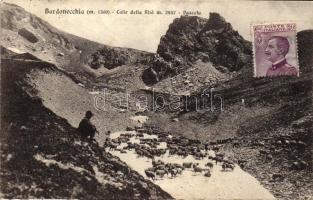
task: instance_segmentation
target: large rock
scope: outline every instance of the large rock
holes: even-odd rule
[[[25,28],[21,28],[23,29],[19,29],[18,34],[20,35],[27,40],[32,43],[34,43],[38,42],[38,38],[30,31]]]
[[[211,13],[209,19],[206,19],[194,16],[183,16],[174,20],[170,25],[166,35],[162,36],[156,53],[164,60],[164,64],[161,66],[155,62],[151,62],[151,66],[158,74],[158,79],[160,80],[167,77],[176,75],[184,71],[194,64],[196,61],[200,60],[203,62],[212,62],[220,72],[226,73],[240,70],[242,68],[246,65],[251,65],[252,61],[252,52],[251,43],[245,40],[238,32],[233,29],[230,23],[227,23],[223,17],[216,13]],[[145,80],[151,70],[149,69],[143,73],[143,79]]]

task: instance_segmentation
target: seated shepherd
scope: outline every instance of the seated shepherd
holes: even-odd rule
[[[82,138],[87,139],[94,140],[95,133],[98,132],[96,128],[91,122],[90,120],[93,115],[94,114],[90,111],[87,111],[84,118],[81,121],[79,125],[78,130],[79,133]]]

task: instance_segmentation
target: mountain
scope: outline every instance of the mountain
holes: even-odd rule
[[[79,86],[53,64],[37,59],[33,60],[27,56],[27,60],[21,59],[12,60],[9,54],[2,56],[5,52],[11,53],[2,46],[1,75],[1,164],[0,170],[1,184],[1,198],[58,198],[103,199],[168,199],[172,197],[150,181],[145,180],[141,175],[131,169],[117,158],[106,152],[96,143],[83,142],[72,125],[74,122],[60,117],[54,96],[58,93],[52,94],[52,90],[59,90],[52,84],[62,84],[63,88],[77,92],[77,98],[85,100],[87,95],[83,96]],[[62,102],[66,102],[67,96],[63,97]],[[80,116],[75,113],[70,113],[78,116],[77,121]],[[72,98],[72,108],[75,106]],[[43,88],[48,95],[46,97]],[[85,106],[81,102],[80,107]],[[54,106],[52,111],[50,106]],[[52,82],[51,78],[55,78]]]
[[[5,3],[1,3],[1,24],[2,28],[1,41],[3,47],[16,53],[29,53],[44,61],[54,64],[60,69],[71,74],[78,80],[88,86],[100,81],[100,86],[102,79],[98,80],[95,78],[108,74],[109,70],[122,65],[129,64],[134,66],[138,63],[145,63],[147,59],[151,56],[151,53],[141,51],[127,48],[120,48],[112,47],[85,39],[63,31],[56,28],[40,18],[28,12],[24,9],[13,4]]]
[[[158,56],[153,62],[151,67],[144,72],[143,79],[147,84],[153,84],[167,77],[172,77],[185,71],[194,65],[196,61],[201,61],[204,63],[212,63],[216,69],[223,73],[235,72],[247,65],[251,65],[252,52],[251,43],[245,40],[238,32],[233,29],[230,23],[226,22],[224,18],[217,13],[210,13],[209,19],[206,19],[194,16],[182,16],[174,20],[165,34],[161,39],[157,51]]]
[[[203,86],[190,94],[180,95],[181,110],[168,116],[161,113],[153,114],[154,120],[151,124],[161,126],[164,131],[199,139],[203,141],[210,141],[219,139],[234,138],[237,142],[227,146],[222,152],[235,159],[245,160],[248,164],[243,168],[254,176],[279,199],[300,199],[304,196],[312,197],[312,187],[311,183],[313,164],[313,132],[313,78],[312,74],[313,68],[313,29],[297,32],[300,77],[253,77],[253,66],[247,65],[238,71],[237,75],[229,79],[210,86]],[[278,174],[284,177],[282,181],[276,181],[272,178]],[[161,109],[165,112],[170,110],[168,106]],[[305,168],[298,167],[299,163],[304,163]],[[176,121],[169,121],[175,117]],[[208,95],[213,98],[204,98]],[[177,97],[174,102],[177,104]],[[238,145],[237,148],[231,145]],[[223,101],[221,105],[220,97]]]

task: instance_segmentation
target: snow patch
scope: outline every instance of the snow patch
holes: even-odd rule
[[[27,52],[21,50],[14,47],[7,47],[7,49],[15,53],[22,54]]]
[[[47,166],[50,167],[52,165],[56,165],[60,168],[66,170],[71,169],[79,173],[85,172],[89,173],[90,172],[85,169],[80,167],[74,166],[73,164],[67,163],[69,164],[64,164],[60,162],[53,159],[48,159],[39,154],[37,154],[33,157],[38,161],[39,161],[43,163]]]

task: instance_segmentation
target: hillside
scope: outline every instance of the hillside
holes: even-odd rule
[[[2,45],[8,48],[13,50],[17,53],[22,53],[27,52],[33,54],[38,57],[45,61],[53,63],[60,67],[64,67],[68,65],[68,62],[70,54],[79,54],[79,50],[77,50],[73,44],[57,29],[53,27],[49,24],[43,20],[29,13],[22,8],[18,6],[11,4],[5,3],[1,3],[1,15],[2,33],[1,37]]]
[[[279,199],[305,199],[313,196],[311,183],[313,166],[312,160],[313,150],[313,137],[312,133],[313,123],[312,113],[313,81],[312,73],[313,67],[312,56],[313,42],[313,30],[306,30],[298,33],[299,58],[301,75],[297,77],[254,78],[252,66],[247,65],[239,71],[238,75],[226,81],[210,86],[204,86],[192,93],[187,105],[182,112],[166,115],[162,113],[154,113],[150,115],[154,120],[148,122],[152,125],[159,125],[164,130],[176,135],[183,135],[189,138],[201,139],[203,141],[214,141],[231,137],[236,138],[235,148],[230,144],[223,149],[226,154],[235,159],[246,160],[245,170],[252,174]],[[211,87],[214,87],[213,94],[223,96],[223,111],[220,110],[220,102],[218,98],[213,98],[213,113],[210,109],[210,99],[206,99],[204,108],[202,102],[202,96],[209,93]],[[272,178],[280,175],[282,179],[276,180]],[[305,163],[301,168],[298,163]],[[181,105],[186,105],[184,101]],[[178,119],[173,122],[173,118]]]
[[[197,61],[190,67],[185,71],[175,76],[166,78],[157,83],[152,86],[154,88],[158,91],[160,91],[171,94],[185,94],[183,95],[191,94],[196,92],[200,89],[204,87],[209,87],[225,81],[229,80],[232,75],[231,74],[223,73],[216,69],[212,63],[206,63],[201,61]]]
[[[1,175],[1,197],[6,198],[59,198],[102,199],[167,199],[172,197],[131,169],[117,158],[106,152],[95,143],[89,143],[81,141],[76,132],[74,127],[69,124],[67,120],[58,116],[43,105],[43,101],[38,96],[38,92],[29,81],[34,70],[45,72],[54,71],[54,73],[61,73],[56,67],[46,62],[38,61],[17,61],[1,60],[1,84],[2,88],[1,95]]]
[[[139,63],[145,63],[147,59],[151,56],[151,53],[125,48],[112,47],[85,39],[65,32],[54,27],[47,22],[28,12],[22,8],[13,4],[5,3],[1,3],[1,21],[2,27],[1,42],[4,47],[18,54],[27,52],[35,56],[44,61],[54,64],[60,69],[71,74],[76,79],[86,85],[92,87],[91,85],[97,82],[102,85],[101,80],[97,81],[96,78],[110,73],[110,69],[121,65],[128,64],[135,66]]]

